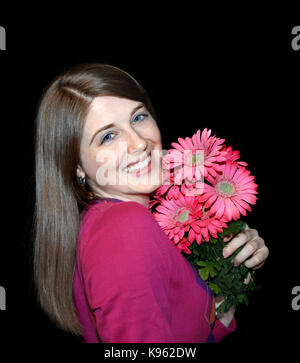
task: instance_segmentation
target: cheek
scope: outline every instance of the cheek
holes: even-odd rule
[[[117,177],[119,165],[120,155],[120,151],[118,151],[117,145],[113,145],[109,147],[101,147],[94,145],[91,148],[84,140],[80,146],[80,153],[81,165],[83,169],[87,175],[95,184],[103,187],[109,184],[116,184]]]
[[[98,175],[107,176],[109,171],[115,171],[119,166],[119,154],[115,150],[105,149],[104,148],[100,150],[95,149],[87,151],[85,149],[81,154],[82,166],[85,171],[91,179],[96,180]]]
[[[155,148],[162,148],[161,135],[160,131],[156,124],[149,129],[149,138],[152,142],[154,144],[158,147]]]
[[[99,166],[99,163],[96,162],[96,156],[92,154],[88,154],[90,155],[85,155],[83,158],[83,166],[85,171],[89,176],[90,178],[95,179],[96,174]]]
[[[96,168],[96,173],[100,171],[101,169],[101,174],[107,177],[109,172],[110,173],[114,173],[113,174],[118,171],[121,157],[120,152],[118,149],[113,149],[109,148],[105,149],[103,148],[97,152],[94,157],[93,169],[95,170]]]

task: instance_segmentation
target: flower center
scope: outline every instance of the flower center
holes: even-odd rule
[[[198,152],[200,153],[196,153],[191,156],[190,160],[190,164],[193,165],[197,165],[201,163],[203,163],[204,159],[204,152]]]
[[[227,181],[222,181],[217,184],[216,188],[220,195],[224,196],[225,197],[229,197],[233,195],[235,191],[235,187],[234,186],[231,182]]]
[[[189,216],[189,211],[186,210],[182,212],[177,215],[177,221],[178,221],[182,223],[186,222],[188,220]]]

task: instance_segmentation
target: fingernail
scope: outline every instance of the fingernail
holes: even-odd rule
[[[228,257],[229,255],[229,250],[226,248],[223,249],[223,254],[224,258]]]

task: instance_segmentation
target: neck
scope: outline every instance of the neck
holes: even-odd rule
[[[101,195],[98,195],[102,198],[111,198],[118,199],[124,201],[134,201],[145,206],[147,208],[148,208],[148,204],[150,200],[150,194],[125,194],[127,195],[119,194],[114,194],[106,193],[101,191]]]

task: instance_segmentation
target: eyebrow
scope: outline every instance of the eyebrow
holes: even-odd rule
[[[97,134],[101,132],[110,128],[114,127],[116,125],[113,123],[111,123],[104,126],[96,131],[93,136],[91,140],[89,145],[91,145],[93,141]],[[130,118],[131,118],[134,113],[139,109],[145,106],[143,105],[145,104],[141,103],[139,104],[131,111]]]

